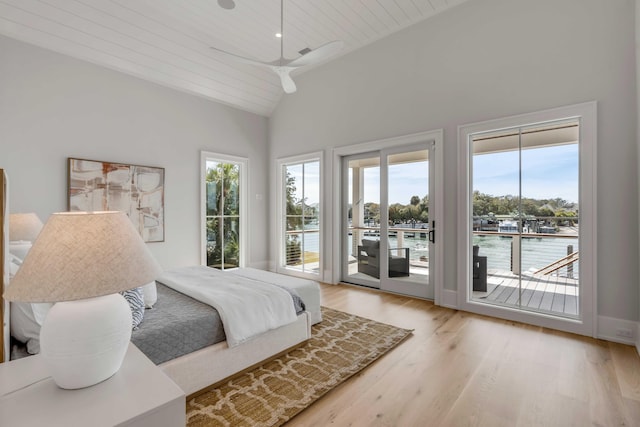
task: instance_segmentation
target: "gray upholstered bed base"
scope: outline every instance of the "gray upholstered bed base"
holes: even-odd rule
[[[216,309],[157,282],[157,288],[158,298],[154,308],[145,310],[144,318],[139,327],[132,332],[132,342],[150,359],[157,365],[217,343],[225,341],[226,338],[220,317]],[[304,311],[304,304],[295,291],[282,287],[291,293],[294,306],[298,315]]]
[[[154,308],[145,310],[143,321],[138,328],[132,331],[132,342],[150,359],[156,364],[160,364],[175,358],[225,340],[225,336],[220,317],[217,311],[209,305],[182,294],[164,285],[157,283],[158,298]]]

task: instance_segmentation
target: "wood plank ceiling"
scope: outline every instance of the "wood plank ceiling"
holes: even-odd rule
[[[263,61],[272,61],[280,58],[280,40],[274,36],[280,29],[280,0],[235,0],[236,7],[231,10],[222,9],[216,0],[0,0],[0,34],[142,78],[157,83],[268,117],[279,101],[284,94],[277,76],[268,70],[231,60],[215,52],[210,46]],[[330,41],[343,40],[346,46],[334,59],[448,9],[467,0],[284,0],[284,57],[297,58],[304,48],[314,49]]]

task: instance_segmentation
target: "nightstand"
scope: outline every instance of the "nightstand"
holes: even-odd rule
[[[172,427],[177,426],[185,426],[185,393],[155,365],[134,345],[130,344],[121,369],[110,378],[94,386],[75,390],[65,390],[58,387],[48,375],[39,355],[0,364],[0,426],[62,426],[66,427],[85,426],[95,427],[104,426]]]

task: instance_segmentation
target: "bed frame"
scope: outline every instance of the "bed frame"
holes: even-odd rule
[[[243,344],[230,348],[225,341],[213,345],[166,362],[158,366],[186,393],[189,398],[201,393],[233,377],[260,365],[306,342],[311,336],[311,320],[308,312],[303,312],[298,317],[296,321],[265,333]]]
[[[160,368],[190,396],[217,385],[226,380],[276,357],[306,342],[311,336],[311,325],[320,322],[322,318],[321,311],[320,290],[317,282],[250,268],[236,272],[239,276],[252,280],[258,280],[288,288],[299,295],[305,303],[306,310],[300,314],[295,322],[264,333],[230,349],[225,341],[160,364]]]

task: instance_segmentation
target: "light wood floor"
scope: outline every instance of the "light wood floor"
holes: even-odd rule
[[[405,328],[415,329],[413,336],[363,371],[329,393],[289,422],[286,426],[510,426],[640,426],[640,357],[633,347],[439,307],[429,302],[346,285],[322,285],[322,305]]]

